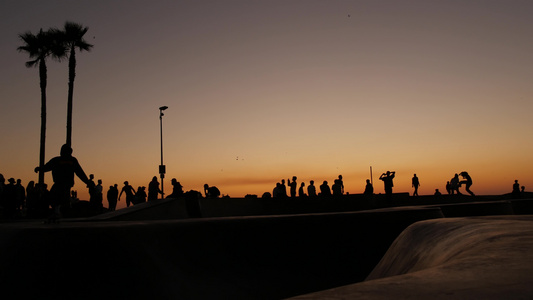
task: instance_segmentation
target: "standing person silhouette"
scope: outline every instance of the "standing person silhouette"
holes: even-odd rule
[[[102,213],[103,211],[103,191],[102,180],[100,179],[98,179],[98,183],[95,187],[95,198],[94,207],[97,211],[98,213]]]
[[[135,198],[135,192],[134,188],[131,185],[130,186],[128,181],[125,181],[124,184],[123,188],[122,188],[118,198],[118,201],[120,201],[120,198],[123,192],[126,194],[126,203],[127,207],[129,207],[131,203],[135,202],[134,196]]]
[[[163,194],[159,187],[159,183],[156,176],[154,176],[148,186],[148,201],[158,200],[157,199],[158,194],[164,195]]]
[[[135,198],[135,202],[133,203],[134,205],[146,202],[147,196],[146,191],[146,187],[142,186],[139,186],[136,193]]]
[[[371,179],[366,179],[366,184],[364,192],[365,195],[372,195],[374,192],[373,186],[370,180]]]
[[[338,182],[340,185],[340,191],[341,195],[344,194],[344,190],[343,177],[342,175],[338,175]]]
[[[90,198],[89,199],[90,204],[93,205],[96,201],[96,185],[94,181],[94,176],[93,174],[89,174],[89,182],[87,185],[88,190]]]
[[[297,183],[296,182],[297,177],[295,176],[292,177],[292,183],[290,179],[288,179],[288,184],[290,188],[290,196],[291,198],[295,198],[296,196]]]
[[[17,210],[20,214],[24,209],[26,207],[25,203],[26,197],[26,189],[22,186],[21,181],[21,179],[17,179],[15,187],[16,187],[17,209]]]
[[[471,190],[470,192],[470,187],[472,184],[472,180],[469,174],[465,171],[464,171],[459,174],[466,180],[460,181],[461,184],[465,183],[465,189],[471,196],[475,196],[475,195]]]
[[[418,196],[418,187],[420,186],[419,179],[415,173],[412,179],[412,187],[414,187],[413,197],[414,196]]]
[[[395,176],[395,171],[387,171],[386,173],[380,174],[382,175],[378,178],[384,182],[384,187],[387,198],[389,201],[392,196],[393,180]]]
[[[281,183],[279,190],[279,196],[282,197],[287,197],[287,193],[286,189],[285,180],[283,179],[282,178]]]
[[[307,188],[309,198],[310,197],[316,197],[317,195],[316,191],[316,187],[314,185],[314,180],[312,180],[311,179],[310,184]]]
[[[8,184],[4,186],[3,202],[2,204],[4,215],[7,218],[14,218],[16,215],[17,209],[16,211],[17,205],[17,194],[15,182],[16,182],[14,178],[9,178],[8,180]]]
[[[60,217],[62,208],[63,206],[63,212],[67,212],[70,205],[70,191],[74,184],[74,174],[76,174],[86,185],[89,184],[89,180],[76,158],[72,156],[72,148],[66,144],[61,147],[60,156],[58,156],[53,158],[43,166],[35,168],[35,172],[43,171],[44,172],[52,171],[52,175],[54,183],[50,191],[52,206],[53,210],[53,214],[49,221],[53,222]]]
[[[302,182],[298,191],[298,196],[301,197],[306,197],[305,191],[304,190],[305,184],[306,183]]]
[[[513,198],[520,198],[521,194],[520,190],[520,186],[517,179],[516,181],[515,179],[514,185],[513,183],[512,194]]]
[[[115,211],[116,209],[117,202],[118,196],[118,185],[116,184],[112,185],[114,186],[110,186],[108,191],[107,194],[108,205],[109,211]]]
[[[273,189],[272,196],[273,198],[277,198],[280,197],[281,183],[277,182],[279,183],[276,183],[276,185]]]
[[[334,183],[331,188],[332,190],[333,196],[342,196],[342,180],[338,179],[336,179],[335,178]]]

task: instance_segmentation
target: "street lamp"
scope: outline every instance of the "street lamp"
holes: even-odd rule
[[[159,116],[160,120],[160,130],[161,150],[161,163],[159,167],[159,171],[161,180],[161,193],[162,191],[161,199],[165,198],[164,197],[164,184],[163,179],[164,181],[164,175],[166,172],[166,168],[164,164],[163,163],[163,142],[162,123],[162,117],[164,116],[163,111],[167,109],[169,107],[165,106],[161,106],[160,108],[159,106],[160,114]]]

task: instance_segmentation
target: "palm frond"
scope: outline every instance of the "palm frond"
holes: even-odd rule
[[[86,42],[83,37],[87,32],[89,28],[78,23],[67,21],[64,25],[63,34],[64,32],[64,41],[68,48],[77,48],[81,51],[89,51],[94,46]]]

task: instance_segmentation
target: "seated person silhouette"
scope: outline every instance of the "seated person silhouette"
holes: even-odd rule
[[[331,190],[329,186],[327,181],[323,181],[323,183],[320,187],[321,196],[323,197],[327,197],[331,196]]]
[[[366,179],[366,183],[364,193],[366,195],[372,195],[374,192],[373,186],[370,180],[368,179]]]
[[[206,198],[218,198],[220,195],[221,194],[219,190],[216,186],[213,186],[209,187],[208,184],[204,184],[204,191]]]
[[[178,198],[183,196],[184,194],[183,188],[180,182],[177,181],[175,177],[171,181],[172,187],[173,185],[173,190],[171,194],[166,197],[168,198]]]

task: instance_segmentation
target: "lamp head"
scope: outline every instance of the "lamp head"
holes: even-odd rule
[[[159,110],[163,111],[169,108],[166,106],[161,106],[163,107],[159,107]]]

